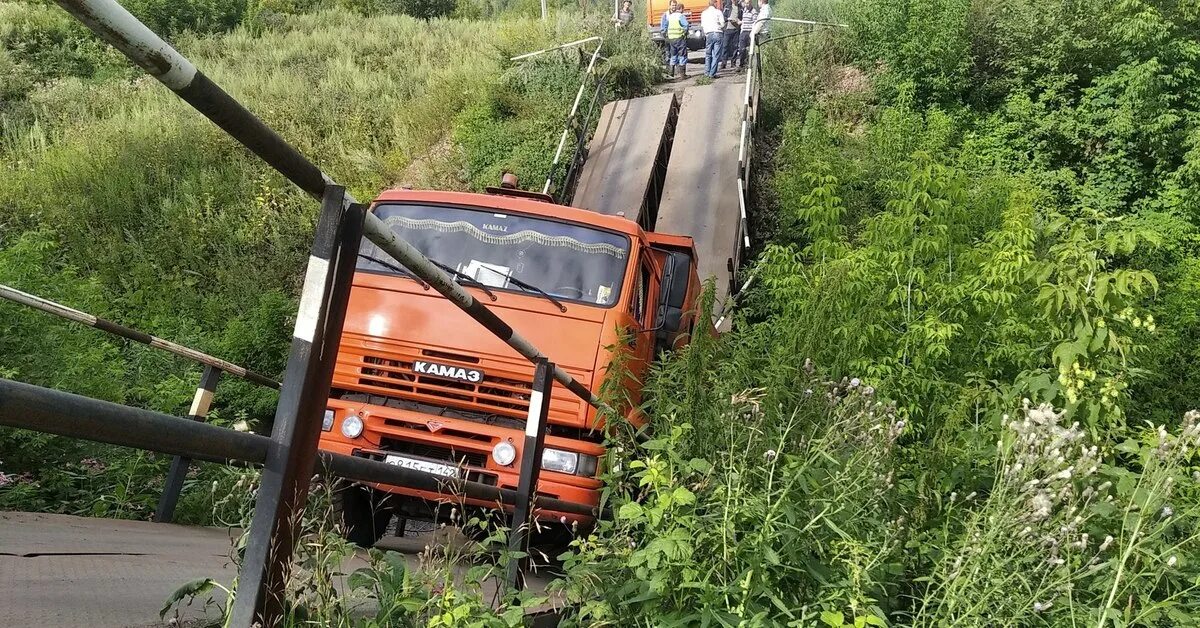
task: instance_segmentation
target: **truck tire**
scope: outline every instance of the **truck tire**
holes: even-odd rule
[[[362,485],[342,480],[335,483],[331,498],[331,511],[333,523],[339,526],[343,537],[350,542],[364,548],[370,548],[381,538],[386,531],[393,514],[391,507],[383,501],[379,492]]]

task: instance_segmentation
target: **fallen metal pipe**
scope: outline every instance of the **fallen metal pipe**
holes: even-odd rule
[[[0,425],[219,463],[249,463],[260,467],[265,461],[273,440],[265,436],[235,431],[213,425],[0,378]],[[335,474],[349,479],[395,485],[511,506],[517,504],[517,491],[466,480],[449,478],[368,459],[319,451],[320,464]],[[607,517],[608,513],[587,505],[538,496],[535,503],[539,509],[590,517]]]
[[[209,366],[260,385],[276,389],[280,388],[279,382],[246,368],[182,345],[124,326],[40,297],[26,293],[0,283],[0,298],[5,299],[131,340],[167,351],[178,356]]]
[[[224,91],[183,56],[114,0],[55,0],[58,4],[78,19],[97,35],[120,51],[308,194],[320,200],[327,185],[335,184],[333,180],[250,111]],[[367,212],[364,225],[364,236],[443,295],[524,357],[532,362],[548,357],[460,286],[446,273],[434,265],[412,245],[399,237],[373,213]],[[595,408],[611,412],[610,408],[560,367],[555,366],[554,379]],[[311,338],[319,304],[301,303],[294,335]],[[346,206],[358,202],[346,194]],[[599,53],[598,47],[592,58],[593,66]]]

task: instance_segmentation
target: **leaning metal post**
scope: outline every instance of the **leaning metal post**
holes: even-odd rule
[[[114,0],[55,0],[58,4],[82,22],[98,36],[115,47],[201,113],[307,193],[322,200],[326,186],[335,184],[333,180],[256,116],[195,67],[191,62],[153,32]],[[522,356],[531,361],[546,357],[543,353],[432,263],[413,245],[401,238],[373,213],[367,212],[363,226],[364,236],[469,315]],[[610,410],[602,401],[561,367],[555,366],[554,376],[564,387],[597,409]],[[358,202],[347,193],[343,202],[347,205]],[[599,55],[599,46],[593,55],[592,66]]]
[[[364,208],[356,203],[345,207],[343,187],[327,186],[301,293],[300,304],[271,438],[250,529],[229,625],[238,628],[279,626],[284,614],[287,576],[317,458],[318,441],[342,331],[361,233]]]
[[[536,489],[539,478],[545,439],[547,417],[553,382],[552,376],[553,365],[545,360],[539,360],[536,366],[530,398],[520,465],[520,471],[516,502],[510,528],[509,545],[510,555],[528,550],[527,544],[528,532],[531,525]],[[511,556],[507,569],[507,584],[511,592],[521,589],[520,576],[524,560]]]
[[[154,518],[155,522],[168,523],[173,521],[175,508],[183,486],[184,481],[192,460],[184,456],[177,456],[173,458]],[[222,371],[211,365],[205,365],[189,413],[189,419],[204,422],[211,406],[212,399]]]

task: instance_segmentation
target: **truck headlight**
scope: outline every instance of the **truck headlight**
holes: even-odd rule
[[[589,477],[595,476],[598,463],[597,457],[568,451],[546,448],[543,452],[541,465],[543,469],[553,471]]]
[[[334,410],[330,409],[326,409],[324,415],[322,425],[322,430],[327,432],[332,430],[335,415]]]
[[[364,426],[363,420],[356,414],[352,414],[343,419],[341,426],[341,433],[347,438],[353,439],[358,437],[362,434]]]
[[[570,474],[574,474],[578,466],[578,454],[549,448],[544,448],[541,463],[542,468],[546,470],[555,471]]]
[[[512,464],[516,458],[516,449],[509,441],[501,441],[495,445],[492,451],[492,458],[499,466],[507,466]]]

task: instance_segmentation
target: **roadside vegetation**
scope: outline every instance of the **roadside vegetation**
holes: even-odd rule
[[[775,6],[777,14],[850,24],[768,44],[754,201],[755,287],[741,300],[734,333],[697,339],[651,374],[653,440],[640,444],[614,435],[606,478],[608,504],[617,515],[568,548],[550,596],[578,608],[570,621],[581,626],[1186,626],[1200,623],[1200,388],[1195,366],[1200,360],[1200,5],[1163,0],[792,0]],[[82,34],[58,9],[39,3],[0,3],[0,281],[201,348],[269,374],[281,371],[300,268],[312,228],[314,205],[163,90]],[[391,13],[414,5],[196,2],[197,14],[164,12],[161,25],[200,66],[364,199],[392,183],[476,190],[512,168],[528,183],[544,177],[561,120],[579,78],[573,58],[510,68],[506,56],[605,28],[603,19],[566,16],[548,26],[530,18],[534,7],[458,4],[428,23]],[[518,625],[518,611],[547,601],[529,596],[496,607],[482,589],[455,580],[452,563],[475,563],[468,582],[486,581],[505,565],[502,528],[470,556],[431,556],[420,573],[382,552],[357,576],[333,573],[347,549],[314,504],[302,558],[295,621],[340,625],[362,620],[323,583],[337,578],[381,607],[372,625]],[[184,411],[198,373],[157,354],[0,303],[0,376],[178,414]],[[142,518],[154,507],[166,463],[151,456],[6,430],[0,433],[0,507]],[[245,520],[254,474],[205,466],[185,491],[184,520],[233,525]],[[652,51],[638,34],[611,44],[618,96],[644,94],[656,77]],[[274,394],[225,379],[213,421],[260,425],[271,416]]]

